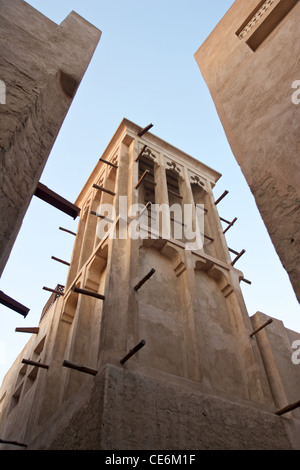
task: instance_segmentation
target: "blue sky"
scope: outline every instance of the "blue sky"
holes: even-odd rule
[[[218,206],[220,216],[228,220],[237,217],[238,221],[226,234],[227,244],[237,251],[245,249],[246,253],[235,265],[253,285],[241,284],[249,316],[258,311],[282,320],[287,328],[300,332],[300,309],[288,277],[277,255],[256,207],[254,199],[231,151],[208,90],[193,55],[233,3],[233,0],[153,0],[149,2],[139,0],[30,0],[29,4],[58,24],[73,10],[97,27],[102,31],[102,37],[62,127],[40,181],[73,203],[124,116],[142,127],[150,123],[155,124],[151,132],[220,172],[222,176],[214,191],[216,199],[227,189],[230,193]],[[0,381],[30,337],[14,331],[17,326],[38,326],[41,312],[50,295],[41,289],[45,286],[54,288],[58,284],[65,284],[68,267],[51,260],[51,256],[70,261],[74,237],[59,230],[59,225],[76,232],[77,222],[34,197],[23,221],[22,227],[0,282],[0,289],[31,309],[26,319],[0,304]]]

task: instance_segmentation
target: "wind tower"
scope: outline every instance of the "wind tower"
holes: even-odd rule
[[[229,249],[224,236],[237,219],[230,221],[219,218],[218,207],[226,192],[215,201],[212,191],[221,174],[150,133],[151,125],[143,129],[124,118],[74,204],[80,209],[80,218],[65,286],[54,289],[38,327],[6,377],[0,393],[2,415],[0,437],[9,446],[13,442],[35,449],[151,449],[258,448],[291,448],[286,428],[292,420],[283,421],[274,413],[290,399],[276,368],[265,351],[264,335],[267,329],[277,328],[261,314],[251,319],[248,314],[240,287],[240,282],[248,282],[236,265],[243,251]],[[202,244],[194,243],[185,229],[188,225],[196,231],[197,209],[202,208],[200,231]],[[174,211],[164,212],[161,208],[173,207]],[[189,216],[181,217],[187,207]]]

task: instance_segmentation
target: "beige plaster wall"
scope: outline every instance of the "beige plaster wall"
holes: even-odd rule
[[[258,0],[237,0],[194,56],[210,92],[234,155],[248,183],[272,241],[284,267],[288,273],[297,297],[300,301],[300,238],[300,198],[299,119],[300,105],[293,104],[292,95],[295,91],[292,87],[293,82],[299,78],[299,34],[300,6],[299,1],[288,13],[271,33],[254,52],[246,43],[247,37],[243,40],[239,39],[236,32],[259,4]],[[259,26],[280,1],[276,0],[271,7],[259,21]]]
[[[175,381],[173,376],[166,374],[154,378],[142,372],[131,371],[108,365],[95,378],[91,379],[72,404],[66,403],[64,416],[54,415],[48,425],[31,443],[30,448],[35,449],[73,450],[102,449],[136,450],[140,449],[177,450],[285,450],[294,449],[298,442],[290,440],[289,433],[299,434],[299,423],[264,411],[258,407],[250,407],[243,402],[233,402],[225,396],[210,395],[204,394],[200,387],[187,380]]]

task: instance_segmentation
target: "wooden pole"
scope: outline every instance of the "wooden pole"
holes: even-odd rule
[[[143,180],[149,172],[150,171],[146,169],[140,179],[135,187],[135,189],[139,189],[138,188],[142,182]]]
[[[73,292],[74,292],[85,295],[94,297],[98,299],[104,300],[105,298],[106,297],[102,295],[95,292],[90,291],[83,289],[75,287],[73,288]]]
[[[146,343],[145,339],[144,341],[143,339],[139,344],[129,351],[129,352],[124,358],[120,360],[120,362],[122,365],[142,348]]]
[[[95,376],[98,372],[98,370],[93,369],[80,364],[77,364],[70,361],[64,360],[62,365],[65,367],[70,368],[76,370],[80,372],[86,373]]]
[[[22,362],[23,363],[25,364],[34,366],[45,369],[49,369],[49,365],[43,364],[42,363],[29,360],[23,359]]]
[[[113,196],[115,196],[116,193],[112,191],[100,186],[96,184],[93,184],[93,188],[100,190],[109,194]]]
[[[240,280],[250,285],[252,284],[252,282],[244,278],[243,278]]]
[[[136,159],[135,160],[136,163],[140,158],[146,149],[147,148],[147,144],[146,146],[145,144],[139,153]]]
[[[155,269],[151,269],[149,273],[137,284],[134,288],[135,291],[139,290],[146,281],[155,273]]]
[[[142,215],[148,208],[151,204],[150,200],[142,210],[133,220],[136,220],[142,216]]]
[[[168,188],[168,193],[170,193],[176,196],[181,199],[183,199],[183,197],[179,194],[174,191],[173,191],[169,189]]]
[[[236,217],[231,223],[230,222],[228,226],[223,232],[224,235],[234,224],[238,219]]]
[[[62,227],[59,227],[59,230],[69,233],[75,236],[77,235],[77,234],[73,232]]]
[[[221,217],[220,216],[220,220],[228,224],[232,223],[231,222]]]
[[[247,250],[242,250],[232,262],[231,265],[234,266],[234,265],[246,251]]]
[[[229,192],[230,191],[225,190],[223,194],[219,197],[215,203],[216,206]]]
[[[51,258],[54,260],[59,262],[68,266],[70,266],[70,263],[60,259],[53,256]]]
[[[25,318],[27,315],[30,309],[21,304],[5,294],[4,292],[0,291],[0,304],[2,304],[7,307],[15,311],[20,314]]]
[[[44,185],[39,182],[36,188],[35,196],[41,199],[54,207],[71,216],[75,219],[79,214],[80,208],[76,206],[54,192]]]
[[[214,242],[214,238],[211,237],[204,234],[203,233],[204,238],[208,239],[209,241]]]
[[[138,136],[141,137],[153,127],[153,124],[151,123],[140,131],[138,132]]]
[[[267,321],[255,330],[250,334],[250,337],[253,337],[255,335],[264,328],[268,325],[272,323],[273,321],[274,320],[270,319]]]
[[[98,213],[94,211],[90,211],[91,214],[103,219],[107,221],[108,222],[112,223],[115,222],[111,219],[101,214],[98,214]]]
[[[119,166],[113,163],[108,161],[101,158],[100,157],[99,162],[102,162],[117,169],[118,167]]]
[[[295,409],[300,407],[300,401],[298,401],[294,403],[287,406],[280,410],[275,413],[276,415],[280,416],[286,413],[294,410]]]
[[[38,334],[39,330],[39,328],[37,327],[32,327],[34,328],[29,327],[25,328],[19,327],[21,328],[16,328],[15,331],[18,332],[33,334]]]
[[[60,291],[49,288],[44,286],[43,289],[44,290],[54,293],[58,295],[59,295],[63,296],[64,294],[64,292],[60,292]]]
[[[3,439],[0,439],[0,444],[6,444],[16,446],[22,447],[26,448],[27,446],[26,444],[20,443],[16,441],[12,441]]]

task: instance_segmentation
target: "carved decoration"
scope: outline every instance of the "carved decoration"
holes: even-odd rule
[[[205,185],[205,182],[197,175],[192,175],[190,178],[191,183],[194,184],[195,184],[204,189]]]
[[[148,158],[153,161],[156,161],[157,155],[148,147],[143,151],[142,156],[143,157],[144,157]]]
[[[97,184],[97,185],[102,186],[103,186],[104,182],[104,175],[102,175],[99,180]]]
[[[239,39],[243,39],[256,24],[260,19],[272,5],[276,0],[267,0],[258,10],[255,14],[247,24],[238,35]]]
[[[179,175],[181,175],[182,171],[182,169],[177,163],[173,161],[168,161],[167,159],[166,163],[168,167],[169,170],[173,171]]]
[[[114,153],[116,154],[111,158],[110,162],[116,165],[118,164],[118,153]],[[115,168],[111,166],[108,166],[107,171],[107,178],[110,175],[111,171],[115,170]]]
[[[170,259],[172,263],[174,272],[178,279],[186,270],[186,264],[182,258],[183,252],[176,247],[170,242],[161,238],[157,239],[158,240],[152,239],[143,239],[140,247],[150,248],[151,247],[157,249],[163,255]]]
[[[106,240],[103,245],[102,244],[94,255],[92,259],[88,264],[85,271],[85,277],[83,287],[97,292],[99,288],[101,277],[107,263],[108,251],[108,241]]]

